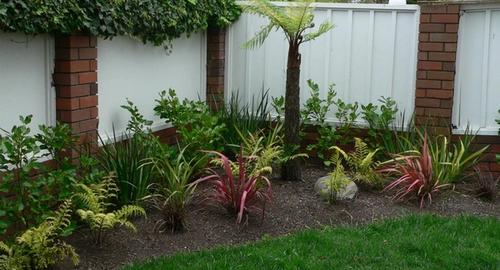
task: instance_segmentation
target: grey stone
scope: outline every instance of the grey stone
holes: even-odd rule
[[[357,193],[358,189],[357,185],[350,179],[346,179],[346,184],[339,191],[334,194],[335,200],[350,200],[354,198]],[[330,176],[326,176],[319,178],[315,184],[314,188],[315,192],[325,199],[328,200],[331,193],[328,183]]]

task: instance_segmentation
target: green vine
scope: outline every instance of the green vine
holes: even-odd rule
[[[184,34],[189,35],[197,31],[206,29],[210,23],[223,27],[237,19],[241,11],[234,0],[131,0],[5,0],[0,2],[0,31],[11,32],[22,32],[26,34],[68,34],[78,32],[88,33],[94,35],[109,38],[120,35],[128,35],[139,39],[145,43],[151,43],[157,46],[161,45],[169,47],[172,40]]]

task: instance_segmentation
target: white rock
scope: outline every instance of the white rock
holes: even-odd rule
[[[352,180],[348,179],[347,184],[343,187],[336,193],[334,195],[336,200],[350,200],[354,198],[358,190],[357,186]],[[325,199],[329,200],[328,199],[331,193],[329,187],[328,182],[330,178],[330,176],[326,176],[319,178],[316,183],[314,188],[315,192]]]

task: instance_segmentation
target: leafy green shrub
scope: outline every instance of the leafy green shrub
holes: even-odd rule
[[[183,34],[187,35],[207,28],[209,23],[224,26],[237,19],[241,11],[234,0],[199,0],[177,1],[149,0],[151,1],[131,0],[126,1],[116,0],[65,0],[43,1],[10,0],[0,2],[0,30],[8,32],[23,32],[27,34],[57,33],[68,34],[79,32],[83,32],[108,38],[120,35],[126,35],[136,37],[146,43],[169,46],[172,40],[179,37]]]
[[[367,144],[360,138],[355,138],[355,150],[350,153],[347,153],[337,146],[331,147],[342,155],[346,161],[351,171],[353,181],[366,186],[371,187],[378,188],[382,187],[384,183],[382,178],[375,169],[379,165],[375,162],[374,158],[379,149],[372,151],[368,148]]]
[[[96,244],[102,244],[105,238],[105,232],[119,225],[135,231],[136,229],[132,222],[128,219],[133,216],[147,216],[143,208],[136,205],[127,205],[123,206],[119,209],[109,212],[107,211],[114,206],[110,201],[116,198],[118,190],[113,175],[108,176],[103,178],[100,183],[88,186],[84,184],[78,184],[77,187],[78,191],[74,195],[74,199],[78,202],[80,207],[76,212],[81,219],[83,221],[88,224],[94,235],[93,236]]]
[[[5,136],[0,136],[0,191],[11,196],[0,196],[0,233],[2,233],[14,224],[18,222],[26,226],[36,225],[46,218],[54,206],[70,196],[75,182],[75,169],[67,159],[62,157],[62,151],[71,148],[72,139],[70,128],[65,125],[58,124],[54,127],[39,126],[43,132],[32,136],[30,126],[32,115],[25,117],[20,117],[20,125],[13,126],[10,131],[2,130]],[[53,170],[40,160],[44,157],[58,160],[59,170]]]
[[[194,159],[199,154],[199,150],[222,150],[223,140],[222,133],[226,125],[220,123],[219,117],[215,114],[211,112],[207,104],[203,101],[194,101],[187,99],[180,101],[176,94],[175,90],[171,89],[167,92],[163,90],[160,94],[160,99],[156,100],[157,104],[154,109],[157,114],[168,123],[171,123],[176,129],[181,138],[180,143],[182,149],[186,147],[186,155],[188,160]]]
[[[339,144],[344,145],[351,143],[353,138],[355,137],[355,129],[354,131],[355,124],[360,114],[359,110],[359,103],[357,102],[351,103],[347,103],[343,101],[340,97],[335,103],[337,110],[334,114],[339,122],[337,126],[337,132],[339,135]]]
[[[329,150],[331,146],[339,141],[340,137],[335,128],[326,122],[326,116],[329,111],[331,106],[335,103],[334,99],[337,94],[333,89],[334,85],[330,85],[328,90],[326,99],[321,99],[319,92],[320,92],[318,84],[314,83],[311,79],[307,81],[310,91],[310,97],[307,99],[301,112],[302,117],[305,124],[313,124],[318,126],[318,134],[319,136],[316,142],[307,146],[307,151],[316,151],[318,157],[324,161],[325,165],[331,165],[328,156]]]
[[[186,211],[186,208],[193,198],[197,182],[191,182],[193,176],[198,165],[196,163],[204,162],[204,159],[192,160],[186,160],[184,155],[186,148],[180,150],[176,158],[172,160],[165,158],[158,157],[149,159],[145,165],[150,166],[155,170],[158,176],[156,183],[152,184],[154,192],[154,194],[148,197],[152,200],[154,206],[162,213],[163,219],[158,224],[158,228],[161,232],[165,230],[178,231],[183,230]]]
[[[69,257],[75,265],[78,263],[78,257],[73,247],[58,239],[58,238],[70,224],[71,210],[71,205],[70,201],[66,201],[60,207],[52,216],[46,218],[46,220],[36,227],[27,230],[17,238],[15,244],[9,245],[0,241],[0,269],[10,269],[14,270],[31,269],[45,269],[59,262],[63,261]]]
[[[366,105],[361,105],[362,111],[362,117],[368,124],[368,133],[367,131],[369,145],[373,148],[381,148],[394,151],[394,140],[395,135],[394,132],[393,126],[398,109],[394,100],[390,98],[381,97],[379,100],[380,106],[370,103]]]

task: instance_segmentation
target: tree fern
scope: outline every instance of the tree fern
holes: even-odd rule
[[[38,226],[27,230],[21,236],[17,237],[15,243],[10,246],[0,241],[0,269],[46,269],[50,266],[69,257],[75,265],[78,263],[78,257],[73,247],[60,240],[57,239],[70,224],[71,212],[71,201],[65,201],[57,211]]]
[[[383,186],[383,180],[380,176],[375,170],[378,164],[375,162],[374,158],[379,149],[371,151],[363,140],[359,138],[355,138],[355,148],[353,152],[347,153],[338,147],[337,146],[331,147],[342,155],[345,160],[351,171],[351,176],[355,182],[361,183],[373,187],[379,188]]]
[[[300,66],[301,62],[300,47],[301,44],[315,39],[330,30],[333,26],[330,22],[326,21],[321,24],[318,29],[313,30],[315,26],[313,8],[312,4],[315,0],[298,0],[295,2],[287,2],[285,6],[280,6],[268,0],[252,0],[244,6],[244,10],[249,13],[263,16],[267,18],[269,22],[258,31],[255,36],[242,45],[245,48],[256,48],[261,46],[272,31],[281,29],[284,33],[289,46],[287,64],[287,75],[285,103],[285,114],[287,115],[284,121],[285,131],[284,141],[286,155],[290,156],[300,148],[300,138],[299,134],[300,118]],[[301,163],[297,160],[293,159],[289,159],[284,163],[283,170],[283,177],[289,180],[300,180],[301,176]]]
[[[115,205],[109,202],[115,198],[118,189],[114,181],[114,177],[113,174],[103,178],[103,179],[100,183],[89,186],[80,183],[77,187],[81,190],[73,196],[81,204],[81,208],[76,211],[82,221],[86,222],[94,233],[94,239],[96,244],[101,244],[104,240],[105,232],[118,226],[123,226],[136,232],[135,226],[127,219],[134,216],[146,216],[145,210],[142,207],[134,205],[126,205],[117,210],[108,213],[108,209]]]

